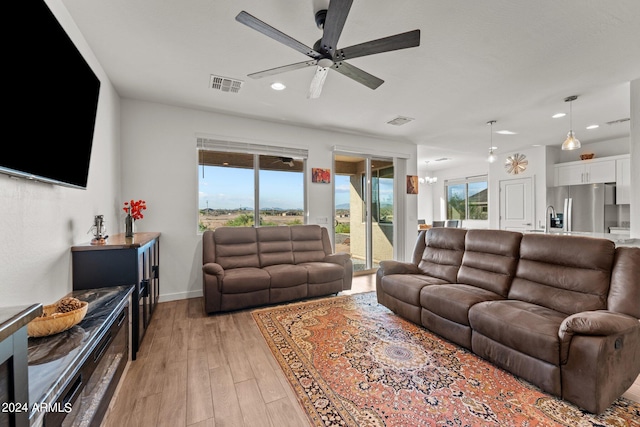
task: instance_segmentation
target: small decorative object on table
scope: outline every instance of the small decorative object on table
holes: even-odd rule
[[[136,220],[144,218],[142,211],[146,209],[146,202],[143,200],[134,201],[133,199],[128,202],[124,202],[123,210],[127,213],[125,220],[125,237],[134,237],[134,224]]]
[[[91,241],[91,245],[102,245],[106,244],[106,239],[109,237],[105,234],[106,232],[106,227],[104,223],[104,219],[103,215],[96,215],[94,218],[94,225],[90,228],[89,232],[93,232],[94,237]]]
[[[88,306],[88,302],[79,300],[72,297],[66,297],[53,304],[44,306],[42,315],[36,318],[27,324],[27,333],[29,337],[40,337],[47,336],[59,333],[69,329],[82,321],[87,312]]]
[[[583,153],[585,154],[581,154],[580,157],[581,160],[589,160],[594,158],[595,156],[595,154],[593,153]]]

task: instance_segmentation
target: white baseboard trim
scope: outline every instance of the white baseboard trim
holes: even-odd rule
[[[202,290],[193,290],[195,291],[182,292],[166,294],[159,294],[159,302],[165,302],[186,299],[195,298],[204,296]]]

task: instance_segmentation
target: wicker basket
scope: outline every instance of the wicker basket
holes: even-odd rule
[[[27,324],[27,333],[29,337],[41,337],[56,334],[64,331],[74,326],[83,320],[87,312],[88,306],[88,302],[82,301],[82,307],[72,311],[64,313],[56,313],[57,304],[47,305],[43,307],[43,313],[47,315],[44,317],[37,317]]]

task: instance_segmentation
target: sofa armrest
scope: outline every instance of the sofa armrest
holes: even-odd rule
[[[394,274],[420,274],[421,272],[418,267],[414,264],[405,262],[390,260],[384,260],[379,263],[379,270],[382,276]]]
[[[627,315],[603,310],[597,311],[589,311],[577,313],[566,318],[562,323],[559,330],[559,336],[561,344],[561,364],[565,364],[568,358],[571,341],[574,335],[605,336],[609,336],[619,334],[623,335],[634,329],[640,329],[640,324],[637,319]]]
[[[603,310],[578,313],[563,320],[559,333],[561,341],[561,354],[562,398],[597,415],[603,411],[632,385],[640,372],[640,324],[636,318],[622,314]]]
[[[216,263],[211,262],[203,265],[202,269],[205,274],[217,276],[221,280],[224,276],[224,270],[221,265],[220,265]]]
[[[351,258],[350,254],[345,252],[340,252],[336,253],[330,254],[326,256],[325,255],[324,262],[326,262],[338,264],[344,266]]]

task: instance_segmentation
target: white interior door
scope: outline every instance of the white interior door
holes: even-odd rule
[[[505,230],[521,231],[534,229],[534,210],[532,180],[531,178],[519,178],[521,179],[506,180],[500,181],[500,218],[499,225],[500,229]]]

